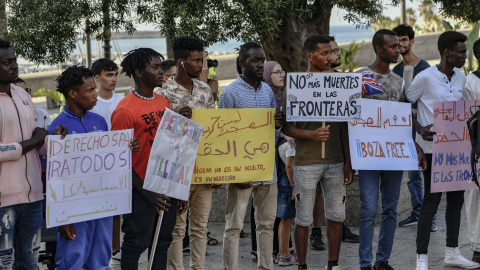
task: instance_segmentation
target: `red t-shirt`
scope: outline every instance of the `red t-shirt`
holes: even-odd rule
[[[145,100],[138,97],[132,93],[131,93],[119,102],[111,117],[112,130],[134,129],[134,135],[138,140],[140,144],[140,150],[136,153],[132,153],[132,162],[133,168],[143,181],[144,180],[151,148],[155,137],[157,128],[160,123],[166,108],[170,108],[168,100],[162,96],[154,93],[155,97],[153,100]]]

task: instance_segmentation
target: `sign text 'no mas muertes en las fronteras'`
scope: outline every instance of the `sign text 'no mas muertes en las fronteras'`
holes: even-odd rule
[[[235,183],[273,180],[273,171],[275,155],[275,125],[273,108],[246,108],[242,109],[214,109],[194,110],[192,119],[205,126],[205,131],[199,148],[195,167],[193,184],[230,183]]]
[[[364,170],[418,170],[417,152],[412,137],[412,128],[411,105],[406,103],[368,99],[361,99],[361,119],[349,122],[349,141],[351,160],[353,169]]]
[[[347,121],[357,119],[361,116],[358,107],[358,100],[362,94],[362,74],[358,73],[288,73],[286,83],[286,89],[287,93],[286,98],[286,113],[288,122],[304,121]]]
[[[131,213],[131,152],[129,144],[133,135],[133,130],[122,130],[118,131],[99,132],[80,134],[71,134],[62,139],[57,135],[48,136],[47,183],[46,191],[47,201],[46,218],[47,228],[127,213]]]
[[[198,147],[204,131],[204,127],[187,118],[168,109],[166,109],[156,133],[155,139],[151,150],[143,187],[148,190],[182,200],[188,200],[188,198]]]
[[[471,155],[471,143],[466,121],[470,118],[480,105],[480,100],[434,102],[434,115],[433,130],[437,133],[433,136],[432,159],[431,188],[431,192],[442,192],[473,189],[478,187],[471,181],[472,173],[470,161]]]

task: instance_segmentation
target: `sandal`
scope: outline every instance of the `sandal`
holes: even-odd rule
[[[281,266],[289,266],[291,265],[290,256],[290,255],[287,257],[279,256],[279,258],[278,265]]]
[[[291,250],[289,256],[289,257],[291,264],[298,264],[298,258],[296,253],[295,250]]]
[[[256,251],[251,251],[252,259],[253,262],[257,262],[258,260],[258,256]]]
[[[215,246],[218,245],[219,241],[218,243],[218,240],[211,237],[210,238],[211,233],[209,232],[207,232],[207,236],[208,242],[207,240],[207,245],[211,246]]]

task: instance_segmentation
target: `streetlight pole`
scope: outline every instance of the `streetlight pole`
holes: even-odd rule
[[[406,4],[405,0],[401,0],[400,6],[401,8],[401,13],[400,20],[401,24],[405,24],[406,22]]]

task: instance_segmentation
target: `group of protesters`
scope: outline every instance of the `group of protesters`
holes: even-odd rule
[[[122,73],[134,80],[134,90],[124,97],[114,93],[120,68],[110,59],[98,59],[90,67],[70,66],[56,79],[57,91],[65,95],[65,109],[51,122],[42,110],[35,110],[26,85],[19,79],[15,53],[9,41],[0,39],[0,218],[0,269],[37,269],[43,213],[42,156],[45,152],[47,135],[62,135],[129,129],[134,129],[134,137],[130,143],[132,154],[132,212],[124,215],[121,227],[124,241],[120,241],[120,217],[107,217],[56,227],[55,269],[109,269],[110,259],[119,259],[122,269],[138,269],[140,254],[156,245],[151,269],[183,269],[183,240],[187,234],[190,240],[190,269],[205,269],[206,246],[209,241],[207,227],[212,204],[213,191],[220,184],[200,184],[191,186],[187,202],[143,189],[148,160],[158,125],[167,108],[188,118],[192,117],[193,109],[215,109],[218,82],[209,81],[204,42],[200,38],[180,37],[172,43],[174,59],[167,68],[162,54],[148,48],[139,48],[128,52],[120,65]],[[286,122],[285,117],[284,71],[279,63],[272,61],[265,62],[265,53],[259,43],[247,42],[240,47],[237,63],[239,76],[220,93],[217,108],[276,108],[276,158],[272,177],[269,181],[226,184],[227,192],[222,256],[224,269],[239,269],[238,247],[250,198],[253,197],[252,258],[260,269],[273,269],[275,263],[284,266],[298,263],[298,269],[307,269],[308,242],[312,249],[325,250],[320,227],[325,216],[328,257],[327,270],[341,269],[339,258],[342,241],[359,242],[359,265],[361,269],[389,270],[394,268],[389,264],[397,222],[397,208],[404,171],[386,170],[358,170],[361,206],[359,235],[354,235],[344,223],[346,216],[346,188],[354,179],[349,150],[347,122]],[[439,35],[438,48],[441,59],[438,65],[431,66],[413,53],[414,32],[411,26],[401,25],[392,30],[382,29],[374,34],[372,42],[376,57],[372,64],[357,71],[372,76],[377,88],[363,87],[363,98],[413,103],[414,134],[420,169],[409,173],[408,186],[411,194],[412,212],[399,226],[417,225],[417,270],[428,269],[428,246],[431,232],[436,231],[435,217],[442,193],[430,193],[431,184],[433,103],[437,101],[451,101],[480,98],[480,73],[466,76],[458,70],[466,63],[466,35],[452,30]],[[471,269],[480,268],[479,190],[447,192],[445,265]],[[340,51],[333,37],[312,35],[303,42],[308,68],[302,72],[333,72],[341,64]],[[474,249],[472,261],[459,254],[458,241],[464,193],[470,240]],[[380,197],[382,209],[376,257],[372,253],[375,219]],[[156,221],[163,210],[163,217],[158,241],[153,243]],[[295,217],[294,238],[295,250],[291,249],[290,228]],[[480,58],[480,40],[472,46],[475,57]],[[401,54],[403,60],[390,71],[390,64],[397,63]]]

